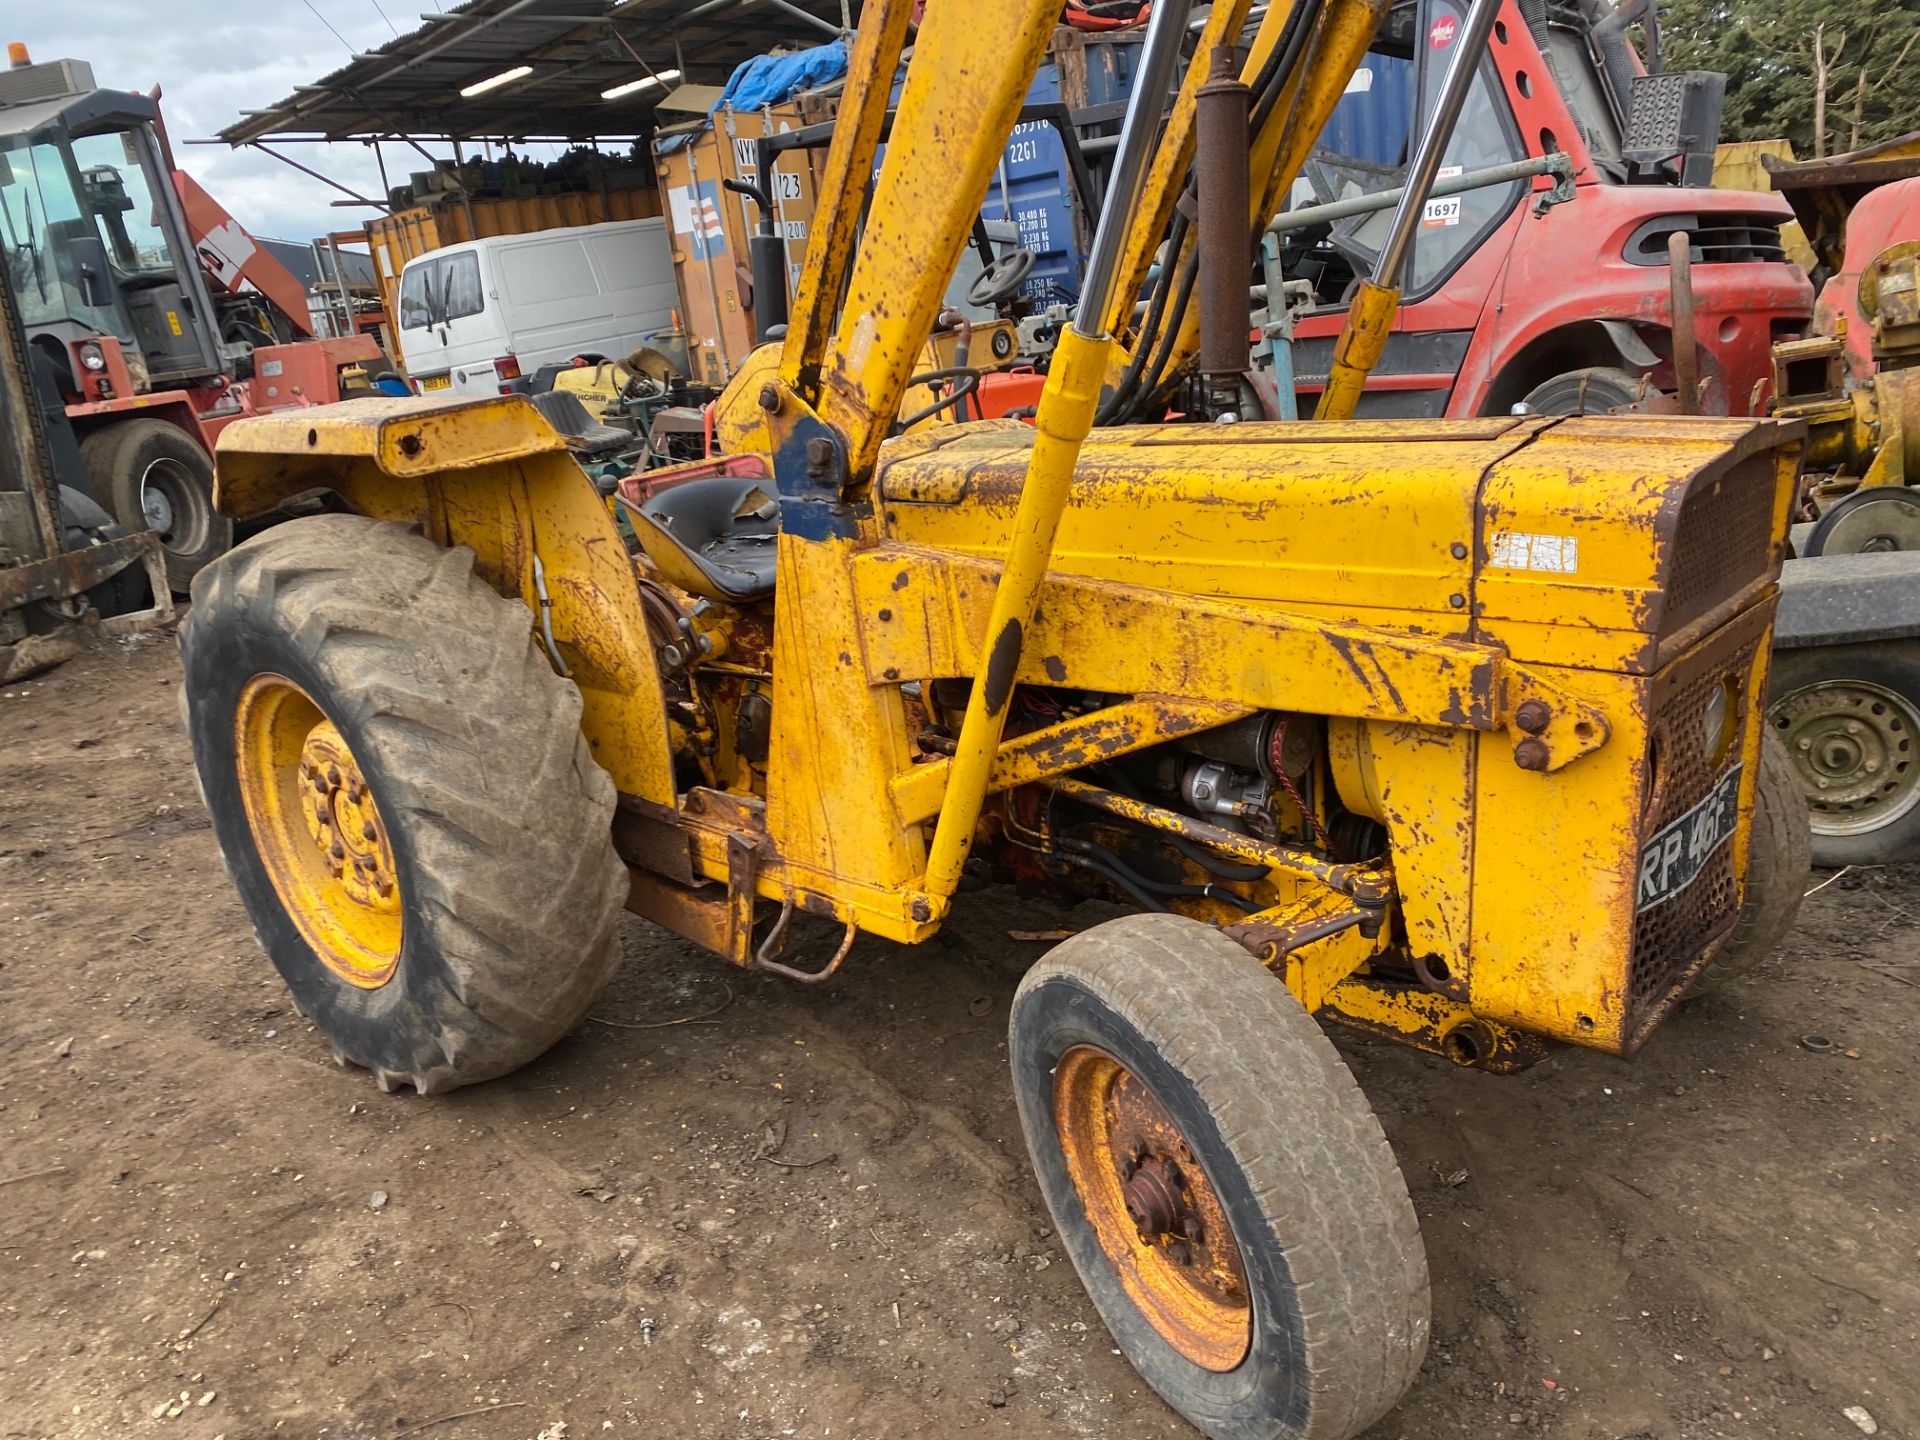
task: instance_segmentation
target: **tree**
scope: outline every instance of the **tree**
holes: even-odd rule
[[[1920,62],[1920,6],[1914,0],[1668,0],[1660,6],[1664,67],[1717,70],[1729,76],[1721,137],[1728,140],[1791,139],[1798,154],[1813,156],[1843,152],[1897,136],[1920,126]]]

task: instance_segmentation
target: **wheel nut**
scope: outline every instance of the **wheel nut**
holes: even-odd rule
[[[1183,1233],[1187,1240],[1196,1245],[1204,1244],[1205,1231],[1201,1220],[1196,1216],[1187,1216],[1182,1228]]]
[[[340,840],[335,839],[330,846],[328,853],[336,861],[343,860],[346,853],[344,845]]]
[[[1176,1264],[1185,1265],[1191,1262],[1191,1249],[1185,1240],[1173,1240],[1166,1245],[1165,1252],[1169,1260]]]
[[[361,831],[362,837],[370,841],[377,839],[377,829],[371,820],[367,820],[362,823]]]

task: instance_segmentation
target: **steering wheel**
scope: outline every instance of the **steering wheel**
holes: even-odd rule
[[[967,293],[967,301],[974,306],[990,306],[1000,304],[1013,296],[1032,270],[1037,258],[1035,252],[1025,248],[1016,248],[1003,253],[984,269],[971,285]]]

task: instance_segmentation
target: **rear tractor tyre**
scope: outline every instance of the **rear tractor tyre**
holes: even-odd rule
[[[1897,863],[1920,859],[1920,641],[1903,639],[1781,650],[1773,655],[1769,716],[1811,810],[1813,862],[1822,866]]]
[[[1732,932],[1691,986],[1688,995],[1707,994],[1744,975],[1773,953],[1791,930],[1805,894],[1812,861],[1812,844],[1807,805],[1793,762],[1775,734],[1763,735],[1744,898]]]
[[[470,549],[441,549],[408,528],[350,514],[289,521],[250,540],[201,572],[181,635],[187,725],[212,826],[261,943],[301,1009],[345,1059],[372,1070],[385,1090],[405,1082],[424,1094],[492,1078],[535,1058],[578,1022],[614,971],[627,877],[610,839],[617,792],[580,733],[581,696],[532,643],[532,614],[476,578]]]
[[[1066,1251],[1120,1349],[1160,1396],[1214,1440],[1348,1440],[1397,1403],[1421,1367],[1429,1332],[1429,1279],[1416,1215],[1382,1130],[1330,1041],[1280,981],[1219,931],[1187,918],[1147,913],[1101,924],[1059,945],[1022,980],[1011,1010],[1010,1051],[1017,1100],[1037,1178]]]
[[[1614,367],[1589,367],[1555,376],[1539,385],[1525,397],[1524,403],[1529,413],[1545,415],[1597,415],[1641,402],[1654,392],[1641,376]]]
[[[117,420],[87,435],[80,447],[94,490],[114,517],[130,534],[151,529],[160,537],[169,585],[175,593],[187,594],[194,575],[233,546],[232,521],[214,511],[213,502],[214,469],[210,454],[194,439],[168,421],[152,419]]]

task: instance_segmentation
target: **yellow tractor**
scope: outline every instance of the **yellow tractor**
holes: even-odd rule
[[[1134,309],[1164,239],[1161,288],[1202,266],[1186,190],[1202,88],[1247,21],[1251,0],[1214,3],[1181,70],[1186,6],[1156,5],[1077,315],[1053,356],[1035,425],[978,421],[889,436],[950,275],[1058,13],[1058,0],[936,0],[926,8],[864,224],[861,208],[914,4],[867,0],[789,331],[734,379],[717,416],[725,459],[648,476],[650,497],[626,506],[635,552],[556,434],[524,399],[365,401],[234,424],[220,440],[217,503],[237,520],[324,485],[352,511],[278,525],[201,572],[183,637],[185,712],[214,829],[263,944],[304,1014],[383,1086],[440,1092],[521,1066],[577,1022],[614,967],[623,908],[746,968],[819,982],[864,934],[908,946],[931,938],[976,882],[1019,879],[1136,908],[1060,943],[1019,985],[1009,1025],[1013,1081],[1039,1184],[1094,1304],[1141,1375],[1209,1436],[1351,1437],[1391,1408],[1420,1368],[1429,1328],[1427,1268],[1408,1192],[1366,1102],[1316,1020],[1387,1036],[1466,1065],[1510,1071],[1560,1042],[1631,1055],[1706,971],[1748,966],[1791,919],[1805,865],[1804,810],[1762,727],[1768,642],[1799,433],[1779,423],[1644,417],[1094,426],[1103,403],[1193,371],[1201,325],[1175,300]],[[1199,185],[1243,263],[1388,8],[1387,0],[1299,0],[1269,7],[1246,54],[1220,70],[1243,81],[1242,173]]]

